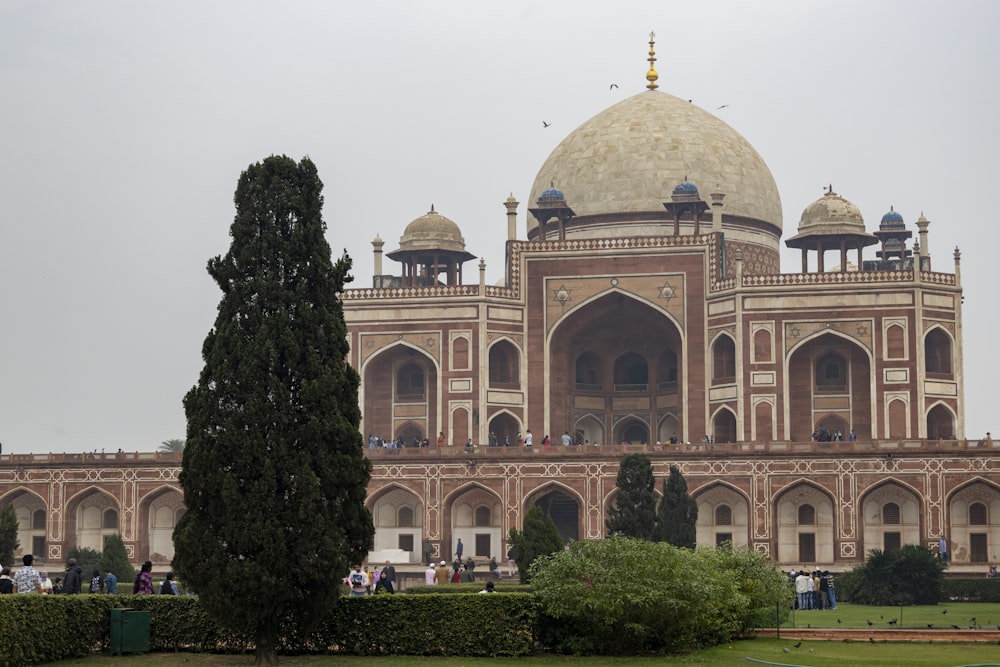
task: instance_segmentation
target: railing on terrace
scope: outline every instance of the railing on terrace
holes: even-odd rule
[[[833,441],[829,442],[806,441],[802,442],[778,441],[721,443],[606,445],[563,446],[556,444],[547,447],[536,445],[532,447],[475,445],[471,448],[454,446],[391,449],[387,448],[365,448],[366,455],[373,460],[396,459],[518,459],[528,456],[542,458],[618,458],[629,453],[646,453],[652,455],[691,457],[703,456],[722,457],[728,456],[739,457],[762,455],[812,454],[826,456],[837,453],[854,455],[865,454],[882,457],[903,456],[910,454],[948,454],[960,452],[1000,454],[1000,441],[907,439],[902,440]]]
[[[182,458],[182,452],[164,452],[160,451],[144,452],[121,452],[51,453],[9,454],[0,455],[0,462],[17,465],[44,464],[54,463],[59,464],[77,464],[84,463],[88,465],[119,463],[132,463],[145,464],[156,463],[168,465],[174,463],[180,465]]]

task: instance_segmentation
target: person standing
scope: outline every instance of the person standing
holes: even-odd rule
[[[82,570],[77,564],[76,559],[70,558],[67,564],[67,570],[64,577],[64,593],[69,594],[79,594],[82,590]]]
[[[938,550],[938,554],[940,561],[947,563],[949,559],[948,544],[947,539],[943,536],[939,539]]]
[[[13,580],[13,592],[22,594],[37,593],[42,593],[41,578],[37,570],[32,566],[33,560],[33,555],[27,554],[22,557],[22,562],[23,566],[14,574]]]
[[[151,561],[147,561],[142,564],[140,571],[136,576],[133,587],[133,593],[143,595],[153,595],[153,586],[151,570],[152,566]]]
[[[531,432],[530,429],[526,431],[524,438],[524,448],[531,448],[533,445],[533,437]]]
[[[388,581],[394,591],[396,583],[396,571],[394,567],[391,562],[387,560],[380,574],[385,574]]]
[[[446,561],[442,560],[436,569],[435,576],[436,585],[444,585],[450,583],[451,575],[451,568],[447,565]]]
[[[99,569],[93,569],[88,592],[92,594],[98,594],[103,592],[103,583]]]
[[[837,608],[836,603],[835,583],[833,575],[828,571],[823,571],[823,578],[826,583],[826,588],[829,605],[829,609],[833,610]]]
[[[565,433],[561,437],[561,444],[564,446],[570,446],[572,443],[572,439],[567,430],[563,432]]]
[[[48,572],[41,572],[40,575],[41,579],[42,591],[40,591],[44,594],[51,594],[53,591],[53,586],[52,582],[48,577]]]
[[[432,544],[430,540],[425,538],[422,543],[422,549],[424,557],[423,561],[432,564]]]
[[[808,603],[808,586],[807,581],[811,581],[802,569],[801,569],[795,579],[795,590],[797,595],[798,609],[801,610],[805,610],[809,608]]]
[[[433,563],[428,563],[427,571],[425,569],[425,585],[436,585],[436,571]]]
[[[109,569],[105,572],[105,594],[117,594],[117,578],[115,574]]]
[[[462,559],[464,548],[461,538],[458,538],[456,548],[457,561],[461,561]]]
[[[489,569],[494,578],[498,581],[502,578],[502,574],[496,559],[495,557],[491,557],[489,564]]]
[[[353,570],[348,576],[348,582],[350,586],[350,595],[356,597],[365,596],[370,585],[370,581],[367,576],[362,570],[360,564],[356,564]]]

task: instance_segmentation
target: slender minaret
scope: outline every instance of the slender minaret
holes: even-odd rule
[[[383,271],[383,253],[384,241],[377,233],[376,236],[372,241],[374,260],[374,264],[373,287],[381,287],[381,278]]]
[[[516,239],[516,210],[519,203],[511,193],[503,204],[507,210],[508,240],[512,241]]]
[[[721,191],[721,188],[717,185],[715,189],[710,193],[712,216],[712,232],[722,232],[722,215],[723,201],[725,197],[725,193]]]
[[[931,271],[931,256],[929,251],[928,232],[928,228],[930,221],[924,215],[922,211],[916,223],[918,228],[919,242],[922,252],[922,256],[926,264],[926,270]]]

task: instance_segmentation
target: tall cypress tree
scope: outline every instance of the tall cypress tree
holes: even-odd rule
[[[15,509],[11,503],[3,505],[0,509],[0,563],[13,565],[14,555],[19,546],[18,534],[18,522]]]
[[[522,530],[511,529],[509,533],[509,541],[512,547],[514,560],[517,564],[521,583],[528,583],[530,579],[530,566],[537,558],[547,556],[560,551],[563,547],[563,541],[555,524],[550,516],[544,514],[539,506],[535,505],[528,510],[525,516]]]
[[[637,453],[624,456],[621,460],[617,477],[617,492],[613,505],[609,508],[606,526],[608,534],[648,540],[654,539],[656,519],[656,495],[654,490],[655,480],[650,459],[646,455]]]
[[[129,560],[125,546],[120,534],[114,533],[106,539],[99,564],[102,575],[109,570],[114,573],[119,581],[119,590],[123,593],[130,593],[135,571]]]
[[[349,278],[350,258],[345,254],[333,263],[322,217],[322,185],[314,165],[307,157],[298,163],[286,156],[273,156],[250,166],[240,177],[235,195],[236,215],[230,230],[232,242],[227,255],[209,260],[208,271],[223,292],[215,324],[203,344],[204,366],[198,382],[184,398],[187,432],[180,477],[187,509],[174,531],[175,569],[220,623],[256,636],[256,664],[277,664],[276,640],[287,628],[306,632],[323,618],[352,562],[360,562],[373,543],[374,526],[364,502],[372,465],[363,456],[357,374],[345,361],[349,350],[340,295]]]
[[[686,481],[677,466],[671,464],[668,478],[663,482],[663,496],[660,502],[657,514],[657,541],[662,541],[678,547],[694,549],[696,545],[696,528],[698,513],[697,502],[688,494]]]

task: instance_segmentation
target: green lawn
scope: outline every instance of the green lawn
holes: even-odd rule
[[[972,624],[972,619],[976,618],[976,625],[995,630],[1000,623],[1000,603],[947,603],[929,606],[889,607],[874,607],[842,603],[834,610],[797,611],[781,626],[804,628],[864,628],[871,627],[879,629],[895,628],[926,629],[929,624],[936,629],[951,629],[954,624],[967,630]],[[889,624],[894,618],[897,623]]]
[[[905,643],[901,644],[856,642],[803,641],[798,649],[791,640],[757,639],[728,644],[687,656],[659,658],[626,658],[551,656],[512,659],[413,657],[286,657],[281,659],[281,665],[317,667],[491,667],[508,665],[512,667],[642,667],[692,665],[727,667],[747,667],[757,664],[827,667],[945,667],[972,665],[1000,665],[1000,645]],[[252,665],[253,656],[216,656],[200,654],[159,654],[139,657],[97,657],[81,660],[59,662],[59,666],[77,665],[89,667],[99,664],[112,664],[119,667],[165,667],[183,664],[188,667]]]

